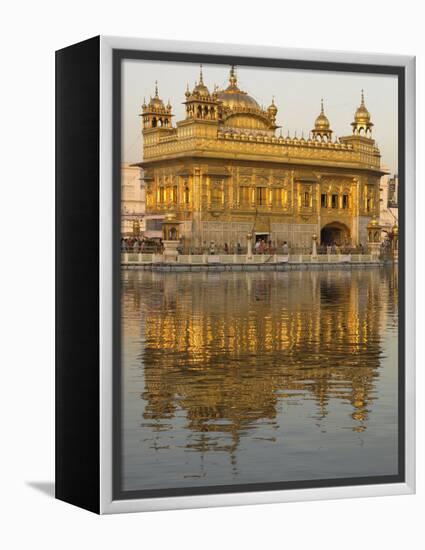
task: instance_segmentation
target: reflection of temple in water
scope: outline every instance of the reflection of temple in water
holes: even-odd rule
[[[141,356],[145,379],[145,390],[142,396],[146,403],[144,419],[161,430],[161,422],[184,413],[189,431],[195,436],[187,441],[187,449],[234,451],[241,435],[253,430],[260,419],[273,425],[277,420],[277,411],[280,402],[313,400],[315,407],[313,422],[320,423],[327,417],[330,398],[347,405],[347,427],[360,432],[367,428],[368,417],[376,395],[374,390],[381,352],[380,329],[385,321],[379,302],[387,301],[390,307],[397,307],[396,279],[386,271],[372,269],[368,271],[341,271],[221,273],[179,273],[123,272],[123,317],[126,333],[130,330],[143,330],[145,343]],[[218,440],[217,434],[227,434],[226,444]]]

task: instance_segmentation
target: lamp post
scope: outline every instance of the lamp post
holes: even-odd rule
[[[247,260],[252,260],[253,255],[252,254],[252,237],[253,237],[252,233],[248,233],[247,236],[247,252],[246,256]]]
[[[312,237],[312,258],[317,258],[317,240],[318,238],[316,234],[313,234]]]

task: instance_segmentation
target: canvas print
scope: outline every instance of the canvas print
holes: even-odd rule
[[[120,203],[120,359],[118,369],[116,486],[123,495],[176,494],[387,482],[398,479],[402,466],[400,453],[398,244],[399,214],[398,78],[394,75],[354,72],[138,59],[122,59],[120,75]]]

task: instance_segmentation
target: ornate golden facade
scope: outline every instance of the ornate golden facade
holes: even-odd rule
[[[147,214],[173,214],[179,222],[179,232],[184,243],[197,247],[213,242],[220,246],[246,244],[247,233],[254,233],[255,239],[264,238],[279,247],[285,240],[292,247],[310,247],[313,234],[318,234],[320,244],[365,244],[367,240],[367,224],[379,214],[379,182],[382,175],[380,152],[371,135],[373,125],[362,94],[361,103],[355,114],[350,135],[335,140],[323,106],[308,139],[277,135],[277,108],[273,100],[267,109],[262,108],[255,99],[239,88],[235,70],[231,67],[228,88],[210,91],[205,84],[201,68],[199,81],[191,91],[187,88],[185,95],[186,118],[172,124],[172,106],[161,101],[156,85],[155,96],[142,106],[143,141],[143,163]]]

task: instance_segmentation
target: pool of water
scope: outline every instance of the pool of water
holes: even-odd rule
[[[393,269],[370,268],[353,270],[270,272],[174,272],[122,271],[122,490],[135,490],[278,481],[310,480],[397,474],[397,274]]]

